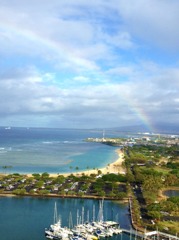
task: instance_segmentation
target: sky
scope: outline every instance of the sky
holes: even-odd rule
[[[137,125],[143,124],[152,130],[156,124],[164,123],[169,124],[178,124],[179,116],[179,21],[179,0],[88,0],[0,0],[0,126],[48,127],[75,128],[101,128]]]

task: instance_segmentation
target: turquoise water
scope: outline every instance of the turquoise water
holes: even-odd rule
[[[95,200],[71,199],[63,199],[41,198],[37,198],[27,197],[23,198],[13,197],[0,197],[0,240],[45,240],[44,233],[44,229],[53,223],[53,217],[55,201],[57,202],[57,206],[58,212],[61,217],[62,221],[62,226],[69,226],[69,216],[71,211],[73,222],[74,225],[76,223],[77,215],[77,210],[80,215],[82,211],[82,207],[84,207],[84,220],[86,220],[89,211],[89,220],[93,219],[92,213],[93,205],[95,206],[95,216],[97,217],[98,212],[99,208],[99,201]],[[130,228],[130,222],[128,213],[128,209],[127,205],[116,202],[108,201],[104,201],[104,219],[113,220],[118,221],[123,228]],[[117,239],[129,240],[129,236],[125,235],[121,236],[119,235],[113,238],[109,238],[112,240]]]
[[[43,172],[56,173],[65,173],[73,171],[78,167],[80,171],[96,168],[101,168],[117,159],[116,149],[117,148],[98,143],[85,142],[84,139],[91,137],[102,137],[102,131],[92,130],[57,129],[23,128],[14,128],[8,129],[0,128],[0,172],[12,173],[16,172],[21,173]],[[12,166],[9,168],[4,170],[3,166]],[[111,137],[109,133],[107,137]]]

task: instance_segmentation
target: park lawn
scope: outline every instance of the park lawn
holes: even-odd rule
[[[168,174],[171,170],[171,169],[159,166],[154,166],[153,169],[159,172],[161,172],[165,174]]]
[[[143,170],[152,170],[152,169],[160,173],[167,174],[172,170],[165,167],[159,166],[145,167],[147,166],[141,166],[140,169]]]
[[[174,221],[162,221],[158,223],[158,226],[160,230],[166,231],[166,230],[173,234],[174,235],[176,235],[176,233],[179,233],[179,225],[177,221],[176,222]]]

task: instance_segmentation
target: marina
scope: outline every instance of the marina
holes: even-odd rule
[[[138,231],[131,226],[130,229],[121,228],[119,222],[112,220],[105,220],[103,214],[104,210],[103,205],[105,200],[99,200],[99,208],[97,216],[97,219],[95,219],[95,206],[93,205],[92,213],[93,213],[92,217],[92,221],[89,221],[89,212],[87,212],[86,220],[84,214],[84,207],[82,207],[81,215],[79,215],[79,210],[77,210],[77,217],[76,224],[74,227],[71,212],[69,216],[69,227],[61,227],[61,219],[58,215],[56,202],[55,201],[54,216],[54,224],[51,224],[50,227],[45,229],[45,236],[47,239],[60,240],[94,240],[113,237],[115,235],[120,235],[122,240],[122,234],[128,234],[130,238],[134,237],[136,239],[156,240],[179,240],[178,236],[176,236],[162,232],[158,231],[159,230],[153,231],[147,231],[145,228],[145,231]]]
[[[56,201],[60,215],[61,225],[63,227],[71,228],[79,224],[83,220],[85,223],[88,219],[90,222],[99,218],[98,217],[99,201],[90,199],[74,199],[61,198],[57,199],[51,198],[17,197],[0,197],[0,232],[1,234],[0,239],[3,240],[44,240],[46,239],[45,234],[45,228],[49,228],[54,222],[54,206]],[[104,200],[104,209],[103,213],[104,219],[110,219],[120,223],[120,228],[130,229],[130,220],[128,214],[128,208],[127,204],[121,203],[116,201],[112,201]],[[121,240],[121,235],[113,235],[114,236],[109,238],[112,240]],[[122,234],[122,240],[129,240],[130,237],[126,234]],[[82,206],[84,210],[84,221],[82,218]],[[13,229],[13,231],[9,231],[9,229]]]
[[[58,239],[66,240],[70,239],[72,240],[76,240],[81,239],[79,240],[92,239],[98,239],[102,237],[111,237],[116,234],[120,234],[122,231],[119,226],[118,222],[112,221],[113,220],[107,221],[104,220],[103,212],[103,208],[104,200],[99,201],[99,209],[97,217],[97,220],[95,220],[95,205],[93,205],[93,211],[92,209],[93,214],[92,219],[93,217],[93,221],[89,221],[89,212],[87,212],[86,220],[85,221],[84,211],[84,207],[82,207],[81,215],[79,215],[79,211],[77,211],[77,224],[73,227],[73,222],[71,217],[71,213],[69,216],[69,222],[71,223],[72,227],[71,229],[66,227],[62,227],[61,224],[61,220],[60,216],[58,219],[57,206],[55,201],[54,216],[54,224],[51,224],[49,228],[45,230],[45,234],[46,238],[55,240]]]

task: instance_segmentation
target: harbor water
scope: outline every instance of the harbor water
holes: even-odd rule
[[[0,197],[0,240],[45,240],[44,232],[45,228],[47,228],[53,223],[54,219],[54,206],[56,201],[58,211],[58,215],[60,215],[62,223],[62,226],[66,226],[75,225],[77,220],[77,211],[80,216],[82,213],[82,208],[84,208],[84,221],[88,220],[91,221],[98,216],[99,204],[99,200],[69,199],[49,198],[15,197]],[[114,220],[119,222],[121,227],[130,229],[130,221],[128,213],[128,205],[114,201],[104,201],[104,206],[103,210],[104,220]],[[120,234],[109,239],[117,239],[129,240],[129,236],[124,234]],[[72,216],[70,219],[70,215]]]

